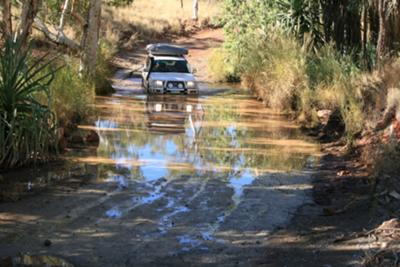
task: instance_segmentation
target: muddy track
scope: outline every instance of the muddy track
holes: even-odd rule
[[[65,178],[47,190],[16,202],[0,203],[0,258],[24,253],[57,255],[79,266],[269,266],[265,254],[271,232],[288,224],[299,207],[312,204],[311,189],[311,176],[319,157],[319,147],[303,135],[298,127],[283,116],[267,109],[246,92],[227,85],[203,83],[201,95],[197,98],[174,96],[145,96],[138,80],[121,75],[114,79],[116,94],[110,97],[97,97],[95,125],[80,125],[82,130],[94,130],[101,136],[98,149],[71,151],[64,156],[69,165],[59,169]],[[206,59],[211,50],[222,42],[221,30],[201,32],[191,37],[176,41],[193,49],[189,59],[199,71],[201,81],[207,80]],[[140,62],[140,55],[128,54],[124,60],[132,68]],[[42,177],[49,177],[48,173],[43,173],[29,179],[31,189],[36,187]],[[51,245],[44,246],[44,240],[51,240]],[[130,72],[123,70],[119,74]]]

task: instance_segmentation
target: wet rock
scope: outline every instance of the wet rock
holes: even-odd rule
[[[86,142],[94,145],[98,145],[100,141],[99,135],[97,134],[98,133],[92,130],[86,137]]]
[[[52,244],[51,240],[48,240],[48,239],[44,241],[43,245],[46,247],[50,247]]]
[[[0,266],[3,267],[25,267],[34,266],[39,267],[37,266],[56,267],[74,267],[72,264],[60,258],[48,255],[35,255],[21,254],[20,256],[14,257],[8,257],[0,261]]]

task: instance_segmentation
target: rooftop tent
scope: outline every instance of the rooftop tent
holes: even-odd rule
[[[159,44],[149,44],[146,48],[149,54],[156,55],[163,55],[178,56],[187,55],[188,53],[188,49],[178,46],[175,45],[158,43]]]

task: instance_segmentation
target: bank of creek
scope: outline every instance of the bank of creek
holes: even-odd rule
[[[45,189],[14,202],[0,203],[0,258],[21,253],[58,255],[77,266],[259,266],[265,261],[265,248],[271,231],[285,226],[301,206],[311,202],[311,175],[319,157],[319,147],[304,136],[296,125],[288,121],[284,116],[267,109],[243,90],[236,89],[229,85],[203,84],[200,97],[170,96],[147,96],[141,88],[140,80],[133,78],[116,79],[117,92],[111,97],[97,97],[95,125],[80,125],[81,130],[95,130],[101,138],[98,148],[71,151],[64,155],[67,163],[43,168],[37,172],[32,171],[21,183],[21,192],[37,190],[43,184],[55,179],[60,181]],[[51,240],[51,246],[42,245],[45,240]],[[3,179],[9,179],[5,173]]]

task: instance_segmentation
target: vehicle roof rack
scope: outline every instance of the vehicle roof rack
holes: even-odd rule
[[[166,43],[158,43],[156,44],[149,44],[146,48],[147,52],[152,55],[159,56],[180,56],[187,55],[189,50],[185,48],[180,46],[168,44]]]

